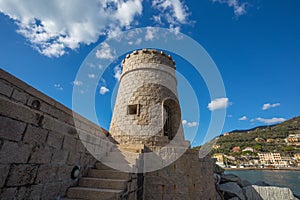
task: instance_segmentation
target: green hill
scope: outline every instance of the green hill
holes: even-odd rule
[[[225,136],[218,137],[217,145],[214,146],[217,148],[212,150],[211,154],[218,153],[224,153],[228,155],[233,155],[242,154],[242,151],[234,153],[232,150],[235,147],[240,147],[241,150],[247,147],[252,147],[257,152],[278,152],[285,156],[290,156],[296,153],[300,153],[300,146],[297,146],[295,142],[293,145],[286,143],[284,139],[288,137],[291,134],[300,134],[300,116],[286,121],[276,125],[268,126],[262,126],[247,130],[235,130],[231,132]]]

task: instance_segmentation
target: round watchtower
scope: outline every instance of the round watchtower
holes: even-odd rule
[[[155,147],[163,147],[171,141],[184,141],[181,120],[181,113],[177,93],[177,81],[175,73],[176,68],[175,63],[171,56],[161,51],[143,49],[134,51],[126,56],[122,63],[122,73],[120,78],[120,82],[112,119],[110,127],[110,134],[121,144],[144,144],[150,148]]]

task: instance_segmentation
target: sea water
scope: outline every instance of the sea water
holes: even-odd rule
[[[275,170],[228,170],[224,172],[227,174],[234,174],[240,177],[241,179],[246,180],[253,184],[257,181],[261,180],[273,186],[287,187],[291,189],[293,193],[299,196],[300,194],[300,171],[295,171]]]

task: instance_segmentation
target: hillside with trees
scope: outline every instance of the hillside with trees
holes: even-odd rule
[[[248,154],[252,152],[243,151],[242,150],[248,147],[254,148],[254,152],[276,152],[281,153],[282,156],[290,156],[296,153],[300,153],[300,141],[296,141],[290,142],[287,138],[292,135],[300,134],[300,116],[286,121],[276,125],[268,126],[262,126],[247,130],[235,130],[231,132],[225,134],[218,137],[217,143],[211,153],[212,155],[216,153],[223,153],[229,155],[236,156],[242,154]],[[235,151],[234,147],[240,147],[241,151]]]

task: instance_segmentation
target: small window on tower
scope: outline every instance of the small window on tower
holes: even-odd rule
[[[130,115],[138,115],[139,111],[139,105],[137,104],[133,104],[135,105],[128,105],[128,107],[127,114]]]

